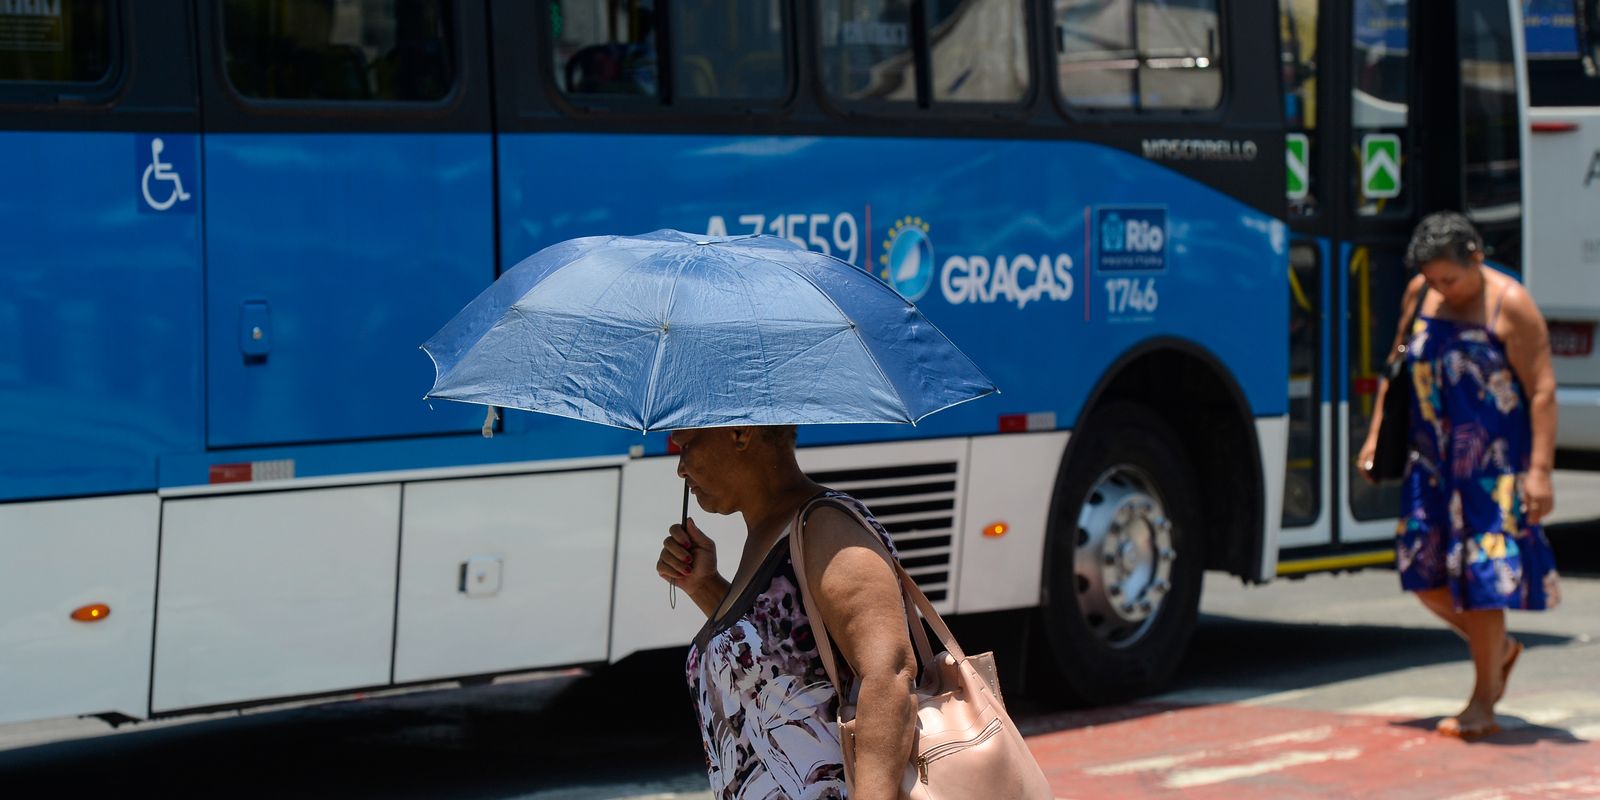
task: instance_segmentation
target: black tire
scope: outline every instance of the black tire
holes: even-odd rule
[[[1205,541],[1193,474],[1173,428],[1150,408],[1129,402],[1094,413],[1074,434],[1067,462],[1058,476],[1045,555],[1044,596],[1036,618],[1028,693],[1053,704],[1100,705],[1153,693],[1172,679],[1186,651],[1196,622],[1205,560]],[[1142,555],[1145,542],[1154,556]]]

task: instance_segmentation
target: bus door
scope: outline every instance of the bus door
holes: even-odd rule
[[[1390,540],[1400,500],[1397,487],[1368,485],[1355,464],[1374,410],[1378,378],[1402,314],[1399,303],[1411,274],[1403,260],[1411,231],[1423,214],[1440,209],[1464,209],[1484,232],[1489,260],[1513,272],[1522,264],[1519,79],[1514,43],[1517,7],[1513,0],[1460,0],[1454,4],[1424,4],[1409,0],[1284,1],[1281,5],[1288,120],[1290,218],[1297,238],[1291,256],[1291,445],[1282,542],[1289,548],[1371,544]]]
[[[434,372],[418,346],[495,278],[493,158],[484,49],[462,37],[482,24],[479,4],[435,0],[329,4],[267,0],[255,3],[200,3],[206,168],[207,442],[210,448],[366,439],[476,431],[485,413],[457,403],[424,403]]]

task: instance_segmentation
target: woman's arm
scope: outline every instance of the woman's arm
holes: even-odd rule
[[[1553,469],[1557,420],[1556,387],[1546,322],[1532,299],[1520,285],[1511,285],[1502,300],[1502,317],[1506,329],[1503,336],[1509,362],[1528,395],[1533,438],[1530,468],[1524,480],[1524,498],[1530,522],[1537,524],[1554,509],[1551,473]]]
[[[855,675],[859,686],[855,736],[856,761],[851,796],[854,800],[878,800],[898,797],[900,783],[908,765],[914,733],[915,705],[911,694],[917,670],[898,578],[881,543],[853,517],[840,509],[824,506],[809,514],[804,541],[807,581],[813,592],[813,599],[834,642]]]
[[[1375,397],[1374,410],[1368,433],[1357,459],[1360,473],[1370,482],[1369,466],[1375,458],[1377,438],[1383,419],[1384,400],[1388,387],[1387,379],[1381,375]],[[1408,285],[1401,303],[1401,315],[1394,340],[1387,354],[1393,356],[1409,334],[1406,325],[1410,321],[1413,310],[1425,294],[1425,278],[1420,274],[1413,277]]]

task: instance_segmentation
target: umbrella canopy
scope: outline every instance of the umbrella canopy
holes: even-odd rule
[[[884,283],[848,263],[770,236],[716,238],[664,230],[640,236],[577,238],[543,249],[508,271],[422,346],[435,363],[436,381],[427,396],[545,413],[642,431],[723,426],[884,422],[913,423],[934,412],[997,391],[989,379],[909,302]]]

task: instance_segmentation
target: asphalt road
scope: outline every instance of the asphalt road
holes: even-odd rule
[[[1453,751],[1429,732],[1434,718],[1458,711],[1472,679],[1464,646],[1396,588],[1393,572],[1377,570],[1248,588],[1217,575],[1208,576],[1202,620],[1181,675],[1168,693],[1138,704],[1060,713],[1013,698],[1013,710],[1062,797],[1184,796],[1275,797],[1306,795],[1571,797],[1600,795],[1600,608],[1600,522],[1570,522],[1551,530],[1563,572],[1564,607],[1553,613],[1512,615],[1512,628],[1529,647],[1501,709],[1505,734],[1469,752],[1481,773],[1454,769],[1421,786],[1401,773],[1414,763],[1451,763]],[[109,729],[95,720],[63,720],[0,727],[0,796],[70,796],[91,791],[176,797],[533,798],[707,797],[702,758],[675,654],[628,661],[602,679],[561,672],[510,683]],[[1569,521],[1600,501],[1585,477],[1559,495]],[[1472,794],[1499,780],[1508,790]]]

